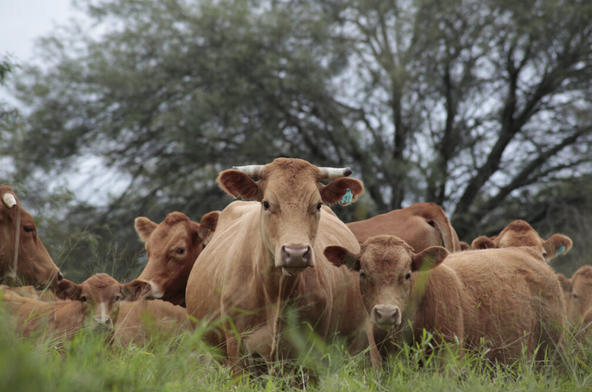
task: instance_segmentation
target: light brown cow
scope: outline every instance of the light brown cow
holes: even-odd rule
[[[452,343],[459,341],[462,350],[464,338],[464,309],[469,309],[463,285],[453,270],[441,264],[449,252],[443,247],[431,247],[417,253],[404,241],[397,237],[381,235],[369,238],[361,247],[361,252],[356,254],[341,246],[332,246],[325,248],[325,254],[329,261],[338,267],[344,264],[351,270],[359,271],[360,287],[363,300],[373,326],[369,336],[369,342],[378,342],[379,355],[371,349],[372,363],[375,368],[380,365],[380,357],[398,350],[404,338],[410,344],[421,341],[424,334],[424,329],[432,333],[437,340]]]
[[[49,285],[53,287],[59,283],[63,277],[38,236],[35,223],[31,215],[25,210],[12,190],[10,186],[0,186],[0,279],[23,284],[33,284],[39,286]]]
[[[539,235],[528,223],[522,220],[515,220],[508,225],[501,231],[499,235],[491,237],[481,236],[475,239],[471,245],[471,249],[484,249],[514,247],[525,246],[534,247],[543,255],[544,259],[548,262],[556,256],[567,253],[571,248],[573,244],[572,240],[566,236],[561,234],[555,234],[545,241]]]
[[[432,246],[443,246],[451,252],[460,251],[461,247],[458,237],[443,209],[434,203],[417,203],[405,208],[391,211],[387,213],[375,216],[367,220],[348,223],[348,227],[356,237],[361,245],[369,238],[378,235],[392,235],[401,238],[417,252]]]
[[[216,234],[196,262],[189,278],[187,290],[187,311],[205,325],[210,325],[212,321],[223,320],[222,325],[205,335],[207,343],[223,348],[236,377],[244,368],[241,347],[245,347],[248,353],[257,353],[269,362],[294,355],[286,338],[281,340],[284,311],[290,299],[297,308],[298,324],[309,323],[321,338],[327,338],[336,333],[352,342],[351,350],[361,349],[367,344],[363,331],[366,314],[359,292],[358,280],[350,271],[334,268],[323,255],[323,248],[330,244],[341,244],[355,251],[359,250],[358,242],[347,227],[333,214],[323,209],[323,204],[348,203],[355,201],[364,191],[361,181],[342,177],[351,173],[350,169],[335,169],[319,168],[303,160],[279,158],[269,165],[223,171],[218,178],[219,185],[232,196],[256,200],[230,226]],[[320,181],[329,178],[337,178],[326,186]],[[260,178],[257,183],[250,176]],[[236,202],[226,208],[235,208]]]
[[[138,278],[147,281],[152,285],[151,298],[159,298],[177,305],[185,306],[185,296],[187,280],[195,261],[212,237],[217,226],[219,211],[213,211],[203,216],[200,223],[191,221],[185,214],[174,212],[169,214],[159,225],[144,217],[138,217],[135,221],[135,227],[141,240],[146,243],[146,249],[148,257],[148,263]]]
[[[0,292],[7,290],[9,290],[13,293],[22,297],[48,302],[53,301],[59,301],[53,290],[48,289],[38,290],[33,286],[11,287],[4,285],[0,285]]]
[[[566,301],[566,308],[569,319],[572,325],[577,325],[583,320],[584,316],[592,307],[592,266],[586,265],[577,270],[569,280],[563,274],[557,274],[558,279],[561,284]]]
[[[5,292],[3,304],[12,315],[18,331],[25,336],[29,336],[36,332],[49,332],[69,338],[76,332],[84,327],[99,331],[112,331],[114,324],[117,320],[121,300],[135,300],[148,293],[151,288],[148,282],[136,279],[126,284],[121,284],[107,274],[98,274],[91,277],[79,285],[65,279],[61,281],[57,288],[58,296],[63,299],[71,299],[71,301],[46,302],[23,297],[9,290]]]
[[[120,308],[119,315],[115,328],[115,340],[124,346],[135,345],[144,345],[156,338],[166,338],[182,332],[189,332],[193,330],[193,326],[187,315],[187,312],[185,308],[160,300],[141,300],[136,302],[123,301]]]

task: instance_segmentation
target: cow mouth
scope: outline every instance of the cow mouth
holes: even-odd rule
[[[282,267],[282,276],[287,277],[291,277],[295,276],[306,269],[308,267],[304,266],[306,267],[298,268],[294,268]]]
[[[393,324],[395,323],[389,324],[378,324],[373,322],[373,324],[381,330],[385,331],[392,330],[399,326],[401,324]]]

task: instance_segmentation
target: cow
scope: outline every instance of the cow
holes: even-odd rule
[[[461,251],[461,247],[458,237],[443,209],[434,203],[417,203],[408,207],[392,211],[361,221],[347,223],[348,227],[356,237],[361,245],[369,238],[378,235],[392,235],[401,238],[417,252],[432,246],[443,246],[451,252]]]
[[[515,220],[509,224],[501,231],[499,235],[490,237],[481,236],[472,241],[471,249],[481,249],[500,248],[525,246],[534,247],[542,254],[546,262],[550,262],[550,260],[556,256],[567,253],[572,247],[573,243],[571,239],[564,235],[560,234],[555,234],[546,240],[543,240],[535,230],[525,220]]]
[[[36,226],[32,216],[23,207],[10,186],[0,186],[0,279],[12,284],[17,283],[26,285],[31,284],[40,287],[49,286],[54,287],[63,279],[63,275],[53,261],[37,234]]]
[[[440,247],[440,254],[434,254],[436,248],[429,248],[418,254],[412,253],[408,247],[391,245],[391,251],[382,253],[371,248],[370,252],[363,245],[361,254],[348,253],[339,248],[326,250],[335,255],[332,259],[337,265],[342,259],[345,264],[360,268],[360,280],[370,278],[365,269],[370,269],[373,278],[360,286],[366,303],[380,293],[381,301],[366,306],[375,320],[390,319],[395,323],[403,319],[405,306],[397,304],[409,293],[413,275],[413,263],[427,252],[431,253],[436,265],[428,281],[428,288],[433,276],[439,284],[437,272],[451,270],[460,281],[464,294],[458,296],[456,282],[440,285],[432,291],[426,289],[424,301],[434,301],[446,311],[451,311],[447,318],[441,317],[440,309],[432,310],[427,315],[441,318],[429,325],[429,329],[444,329],[444,336],[449,339],[454,334],[460,335],[460,326],[451,327],[455,318],[462,318],[465,349],[476,351],[484,348],[486,357],[493,362],[508,364],[523,354],[532,355],[536,352],[536,359],[542,359],[547,348],[552,349],[563,345],[563,331],[565,324],[565,306],[559,282],[551,268],[544,262],[541,254],[535,248],[525,247],[466,251],[448,254]],[[379,264],[391,266],[389,270],[376,268],[381,258],[386,259]],[[420,306],[420,322],[416,327],[425,326],[425,320]],[[462,309],[454,309],[458,304],[463,305]]]
[[[149,281],[153,289],[148,297],[168,301],[176,305],[185,306],[185,295],[188,277],[195,261],[215,232],[218,220],[219,212],[214,211],[204,215],[199,223],[191,221],[187,216],[179,212],[174,212],[167,215],[163,222],[157,224],[144,217],[135,218],[135,228],[140,238],[145,244],[148,258],[148,262],[138,279]]]
[[[228,208],[240,208],[241,212],[229,226],[215,235],[197,260],[189,277],[186,296],[188,313],[205,325],[213,325],[204,337],[208,344],[221,347],[235,378],[242,374],[246,365],[244,354],[262,357],[270,366],[279,358],[291,358],[296,352],[282,333],[286,309],[291,304],[295,306],[298,326],[309,322],[317,335],[326,340],[336,333],[348,340],[349,348],[353,351],[364,349],[367,343],[363,330],[366,314],[359,292],[358,281],[351,272],[334,268],[323,255],[323,248],[330,244],[340,244],[355,251],[359,250],[359,244],[348,228],[333,213],[326,210],[322,205],[339,203],[348,204],[356,201],[364,191],[363,184],[357,180],[344,177],[352,173],[350,169],[320,168],[300,159],[277,158],[270,164],[235,168],[221,172],[216,181],[230,196],[256,200],[243,206],[233,202]],[[320,182],[326,179],[335,179],[326,186]],[[251,177],[260,179],[256,183]]]
[[[80,329],[85,328],[95,331],[108,332],[112,333],[113,327],[117,320],[121,301],[125,299],[134,301],[147,294],[151,289],[150,283],[136,279],[126,284],[121,284],[107,274],[96,274],[80,284],[76,284],[64,278],[57,287],[57,294],[60,299],[70,299],[71,301],[46,302],[21,296],[9,290],[5,291],[3,302],[3,306],[7,308],[20,334],[27,337],[40,332],[49,332],[69,338]]]
[[[420,252],[415,253],[412,247],[396,236],[380,235],[368,238],[362,245],[360,253],[354,253],[341,246],[330,246],[325,249],[324,253],[328,260],[338,267],[345,265],[349,270],[358,272],[362,297],[372,325],[367,331],[369,342],[378,342],[378,352],[371,346],[371,356],[373,367],[380,367],[380,359],[398,350],[403,340],[410,344],[421,342],[425,330],[430,332],[441,342],[447,342],[455,345],[459,342],[458,353],[462,355],[464,336],[464,310],[468,308],[466,296],[462,282],[451,268],[441,264],[449,252],[443,247],[430,247]]]
[[[115,328],[115,332],[114,339],[122,346],[138,345],[142,346],[152,341],[156,338],[161,337],[168,338],[182,332],[191,332],[193,328],[185,308],[162,300],[154,299],[156,300],[123,301],[121,304],[119,314]]]
[[[584,316],[588,310],[592,309],[592,266],[588,265],[584,265],[577,270],[569,280],[563,274],[556,274],[561,285],[566,301],[566,309],[570,323],[573,325],[577,325],[583,320]]]
[[[32,286],[10,287],[6,285],[0,285],[0,291],[8,290],[22,297],[38,300],[49,302],[52,301],[59,301],[53,290],[47,289],[39,290]]]

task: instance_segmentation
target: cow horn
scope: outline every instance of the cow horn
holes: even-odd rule
[[[17,202],[15,196],[9,193],[5,193],[3,197],[3,199],[4,203],[9,207],[7,208],[12,208],[13,206],[17,204]]]
[[[322,179],[333,179],[341,177],[346,177],[352,174],[352,172],[351,168],[347,167],[343,168],[321,167],[318,168],[321,170],[322,175]]]
[[[233,166],[233,169],[236,170],[243,172],[253,177],[260,177],[261,174],[263,169],[264,165],[250,165],[246,166]]]

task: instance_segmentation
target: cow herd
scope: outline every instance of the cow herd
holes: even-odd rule
[[[143,322],[147,313],[161,332],[191,331],[197,325],[206,329],[202,339],[219,350],[235,376],[242,375],[253,357],[261,358],[272,368],[279,361],[298,357],[299,346],[285,336],[288,325],[303,329],[328,343],[338,337],[352,354],[368,351],[374,367],[381,367],[383,359],[400,350],[402,343],[420,342],[428,332],[433,338],[431,350],[454,347],[458,355],[479,351],[493,362],[508,364],[525,354],[540,359],[563,348],[567,330],[592,322],[592,266],[581,267],[570,279],[553,271],[547,261],[572,249],[572,240],[558,233],[544,241],[527,222],[516,220],[495,237],[477,237],[470,245],[460,241],[443,209],[432,203],[419,203],[359,222],[343,223],[328,206],[353,203],[365,192],[361,181],[349,178],[350,168],[321,168],[299,159],[279,158],[267,165],[238,167],[221,172],[216,182],[229,195],[243,200],[230,203],[222,212],[214,211],[203,216],[198,224],[179,212],[170,213],[160,224],[139,216],[134,226],[147,251],[148,263],[138,278],[122,285],[107,274],[96,274],[79,285],[64,279],[36,234],[35,224],[10,187],[0,186],[0,272],[4,283],[47,287],[43,292],[30,287],[0,286],[3,307],[18,333],[27,336],[44,331],[67,337],[83,328],[106,331],[111,338],[125,345],[146,343],[151,337]]]

